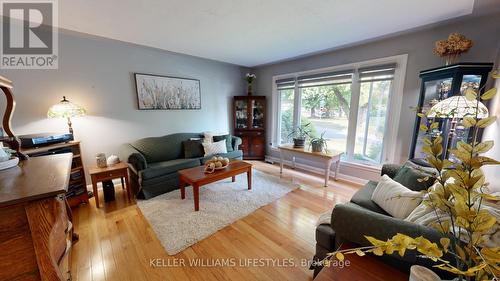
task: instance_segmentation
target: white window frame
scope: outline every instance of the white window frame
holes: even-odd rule
[[[280,117],[281,106],[280,98],[276,84],[276,80],[288,78],[296,78],[303,75],[319,74],[324,72],[339,71],[351,69],[355,69],[352,82],[351,105],[358,105],[360,94],[360,82],[358,78],[358,69],[364,67],[368,67],[392,63],[397,63],[394,75],[387,113],[386,127],[384,136],[384,140],[382,160],[383,163],[389,162],[390,163],[399,162],[399,158],[396,154],[397,140],[397,136],[403,98],[404,84],[406,73],[408,54],[403,54],[394,56],[347,64],[330,67],[286,74],[273,76],[272,81],[272,113],[271,119],[272,140],[271,149],[276,151],[279,144],[281,132],[280,131],[281,122]],[[347,140],[347,151],[354,151],[356,130],[358,113],[358,106],[351,106],[350,109]],[[294,94],[294,112],[300,112],[300,92],[296,83]],[[380,164],[370,164],[352,160],[352,155],[345,161],[354,165],[367,166],[375,166],[380,167]],[[294,114],[295,118],[300,118],[298,114]]]

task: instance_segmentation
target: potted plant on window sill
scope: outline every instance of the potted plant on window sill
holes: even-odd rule
[[[312,152],[320,152],[324,151],[327,152],[327,144],[326,139],[323,138],[326,132],[325,130],[320,136],[321,137],[312,138],[310,142]]]
[[[309,127],[311,123],[307,123],[307,124],[299,126],[298,126],[289,134],[288,138],[289,138],[294,135],[293,140],[294,148],[304,148],[306,139],[308,137],[310,137],[311,130]]]

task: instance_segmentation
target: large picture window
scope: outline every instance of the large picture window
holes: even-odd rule
[[[279,124],[276,128],[276,141],[279,145],[291,142],[291,133],[296,126],[311,123],[312,136],[316,137],[324,133],[328,149],[345,152],[343,157],[346,161],[376,165],[388,160],[386,148],[394,138],[389,138],[387,134],[395,134],[390,129],[388,117],[391,111],[399,113],[399,108],[394,107],[394,82],[398,65],[394,62],[366,66],[360,63],[351,68],[337,71],[327,71],[311,74],[296,74],[290,77],[275,80],[276,84],[278,104],[277,108]]]
[[[353,70],[333,73],[326,73],[318,75],[298,77],[297,81],[298,85],[301,102],[300,111],[300,123],[303,124],[311,123],[312,135],[317,136],[323,132],[325,132],[324,136],[327,140],[327,147],[336,147],[342,150],[346,149],[350,109],[352,80]]]

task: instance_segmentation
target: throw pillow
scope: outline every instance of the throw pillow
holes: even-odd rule
[[[388,175],[383,175],[372,195],[371,199],[385,211],[392,216],[396,218],[403,219],[407,217],[422,201],[422,194],[419,192],[410,190],[401,184],[393,180]]]
[[[407,221],[419,224],[423,224],[430,221],[434,222],[436,219],[434,210],[432,207],[428,206],[422,202],[419,206],[412,211],[405,219]],[[434,191],[441,190],[443,189],[442,185],[438,182],[436,182],[430,189]],[[423,200],[428,198],[429,194],[427,194],[423,196]],[[441,210],[440,212],[439,210],[440,214],[441,216]],[[444,214],[442,214],[446,216],[448,215]]]
[[[188,140],[182,142],[184,150],[184,157],[186,158],[190,158],[203,157],[204,155],[204,149],[201,140]]]
[[[395,181],[410,189],[414,191],[420,191],[428,188],[434,184],[434,180],[431,178],[427,181],[420,182],[417,180],[427,177],[431,177],[431,175],[413,168],[405,166],[403,166],[396,174],[394,177],[394,181]]]
[[[230,134],[225,134],[227,135],[213,136],[213,142],[217,142],[222,140],[226,140],[226,142],[227,152],[231,152],[234,151],[232,145],[232,138]]]
[[[418,160],[409,160],[405,162],[403,166],[413,168],[424,173],[426,173],[433,176],[434,177],[436,177],[437,173],[437,170],[434,168],[430,166],[423,166],[425,165],[422,165],[426,163],[419,159],[418,163],[417,161]],[[417,162],[417,163],[412,162],[414,161]]]
[[[205,152],[204,156],[209,156],[217,154],[222,154],[227,153],[226,142],[226,140],[221,140],[221,141],[210,143],[204,143],[202,144]]]
[[[213,136],[216,135],[212,132],[205,132],[204,131],[203,136],[204,134],[203,143],[212,143],[213,141]]]

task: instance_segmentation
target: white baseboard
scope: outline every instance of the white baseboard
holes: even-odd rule
[[[324,169],[319,168],[304,164],[295,162],[295,167],[298,167],[297,168],[320,175],[324,177],[325,171]],[[338,179],[339,179],[363,185],[367,183],[369,181],[368,180],[340,173],[338,175]],[[267,162],[276,163],[280,163],[280,159],[279,158],[267,155],[265,158],[266,163]],[[291,167],[292,165],[292,161],[286,160],[284,160],[284,164]],[[334,175],[331,172],[330,177],[332,179]]]

